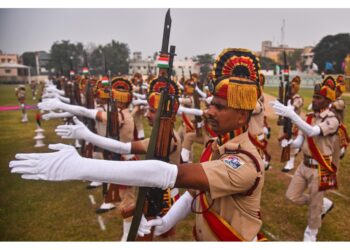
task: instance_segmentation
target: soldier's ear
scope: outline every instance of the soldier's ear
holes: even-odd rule
[[[238,109],[238,113],[237,120],[239,125],[242,126],[246,125],[248,122],[250,117],[250,113],[252,113],[248,110],[244,110],[240,109],[239,111]]]

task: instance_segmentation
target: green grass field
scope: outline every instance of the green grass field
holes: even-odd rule
[[[21,111],[0,111],[0,192],[0,241],[118,241],[121,236],[121,217],[117,209],[102,215],[107,230],[101,230],[94,211],[102,203],[101,189],[91,191],[84,188],[89,183],[80,181],[60,182],[30,181],[21,179],[19,175],[11,174],[8,167],[9,161],[13,159],[15,154],[21,152],[48,152],[47,147],[39,149],[33,147],[35,143],[33,139],[35,132],[35,111],[28,111],[29,122],[24,124],[20,122],[21,116]],[[269,124],[273,128],[268,150],[272,153],[272,164],[273,168],[266,173],[265,185],[262,197],[262,215],[264,223],[263,230],[274,236],[267,235],[271,240],[275,239],[281,241],[301,241],[307,221],[307,208],[290,204],[284,199],[284,194],[291,178],[280,171],[282,164],[278,160],[280,156],[280,149],[276,140],[279,129],[276,125],[276,120],[269,119]],[[335,207],[331,213],[326,216],[318,237],[319,241],[348,241],[350,237],[350,228],[348,224],[350,216],[349,200],[333,193],[327,192],[327,196],[334,201]],[[350,158],[348,153],[341,163],[338,193],[350,198],[350,186],[347,185],[350,177]],[[192,215],[178,225],[175,241],[187,241],[192,240],[192,229],[194,216]],[[54,128],[63,122],[57,121],[42,121],[46,144],[64,142],[54,134]],[[14,85],[0,85],[0,105],[17,105],[17,101],[14,95]],[[300,90],[305,99],[305,108],[311,101],[312,90]],[[197,160],[203,146],[195,145],[195,160]],[[265,88],[266,93],[277,94],[277,88]],[[35,104],[28,89],[27,96],[28,104]],[[89,195],[94,195],[96,202],[95,206],[90,202]],[[349,112],[346,113],[346,125],[350,127]],[[146,135],[150,135],[150,130],[145,121]],[[350,98],[346,97],[347,110],[349,110]],[[66,140],[65,143],[73,143]]]

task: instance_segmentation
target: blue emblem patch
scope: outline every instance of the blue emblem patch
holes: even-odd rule
[[[223,160],[225,164],[231,168],[236,170],[237,169],[238,169],[245,164],[244,163],[242,160],[235,156],[230,156],[228,157]]]

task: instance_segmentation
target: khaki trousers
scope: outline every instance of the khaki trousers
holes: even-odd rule
[[[317,229],[321,227],[321,216],[323,203],[324,191],[318,191],[319,186],[318,179],[318,169],[308,168],[302,162],[294,174],[294,175],[288,187],[286,194],[286,198],[292,202],[299,205],[308,205],[308,225],[310,229]]]

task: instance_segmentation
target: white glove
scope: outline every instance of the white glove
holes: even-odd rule
[[[340,158],[342,159],[344,157],[345,153],[345,147],[341,147],[340,152]]]
[[[11,173],[17,173],[22,174],[22,178],[26,179],[39,180],[61,181],[68,180],[85,180],[133,186],[138,186],[155,187],[163,189],[174,187],[178,171],[177,166],[162,161],[154,160],[132,161],[113,161],[82,158],[73,146],[62,144],[57,144],[53,145],[49,145],[49,149],[58,150],[58,152],[48,153],[16,154],[16,160],[10,162]]]
[[[189,214],[191,210],[191,206],[193,198],[190,193],[186,191],[174,204],[167,213],[166,215],[161,218],[159,217],[156,219],[151,220],[147,221],[148,222],[143,221],[141,231],[139,227],[139,234],[140,236],[140,231],[144,233],[145,232],[150,232],[152,227],[155,226],[154,235],[157,236],[161,235],[168,231]]]
[[[267,127],[265,125],[263,128],[263,132],[268,138],[268,136],[270,133]]]
[[[94,145],[107,150],[111,152],[122,154],[131,154],[131,143],[125,143],[112,139],[100,136],[92,132],[75,116],[72,121],[77,125],[59,125],[55,130],[56,134],[64,139],[83,139],[90,142]]]
[[[195,89],[198,94],[203,98],[206,98],[207,96],[206,92],[205,94],[202,90],[201,91],[197,85],[195,88]]]
[[[307,109],[308,110],[312,110],[312,103],[310,103]]]
[[[44,94],[43,93],[42,98],[45,99],[56,98],[62,101],[62,102],[69,103],[70,103],[70,99],[66,97],[64,97],[57,93],[53,92],[48,92]]]
[[[92,109],[88,109],[84,107],[73,105],[66,104],[62,102],[58,99],[56,98],[52,98],[54,99],[44,99],[42,103],[41,101],[38,105],[38,108],[42,110],[48,110],[46,111],[61,109],[63,110],[71,113],[78,116],[83,116],[92,119],[96,119],[96,115],[98,111],[99,110]]]
[[[177,114],[180,115],[183,113],[191,115],[200,116],[204,115],[203,114],[203,111],[201,109],[191,108],[187,108],[181,105],[180,105],[178,109]]]
[[[148,221],[147,220],[144,216],[145,215],[142,215],[140,223],[138,230],[138,234],[140,237],[144,237],[146,235],[151,233],[151,231],[152,227],[157,226],[162,224],[162,221],[160,217],[158,216],[157,215],[157,219],[152,220]]]
[[[281,147],[284,148],[291,144],[293,141],[293,139],[288,140],[286,139],[282,139],[281,143]]]
[[[53,92],[58,94],[64,96],[65,94],[64,90],[61,90],[57,89],[57,87],[56,86],[52,84],[53,85],[49,85],[44,89],[48,92]]]
[[[132,103],[134,106],[141,105],[148,105],[147,100],[137,99],[136,99],[132,101]]]
[[[43,119],[46,120],[61,118],[69,118],[74,116],[74,115],[68,112],[63,112],[57,113],[59,112],[48,111],[50,112],[43,115],[42,116]]]
[[[209,96],[211,97],[207,97],[205,100],[208,105],[210,105],[213,98],[213,96]]]
[[[309,124],[302,120],[303,119],[294,112],[294,108],[291,104],[289,100],[288,105],[289,106],[285,106],[278,101],[276,100],[274,101],[270,101],[269,103],[274,110],[277,115],[283,116],[289,118],[298,126],[301,131],[305,133],[306,136],[311,137],[318,135],[322,132],[321,131],[320,127],[316,125],[314,126],[309,125]]]
[[[141,94],[134,92],[133,91],[133,96],[139,99],[146,100],[146,95],[145,94]]]

